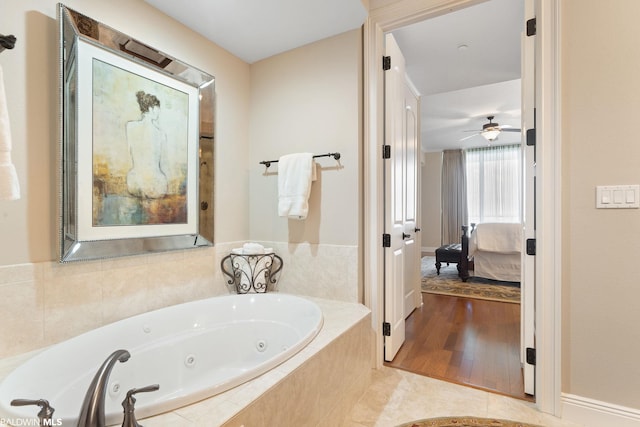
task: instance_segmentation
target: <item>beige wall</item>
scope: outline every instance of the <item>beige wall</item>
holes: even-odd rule
[[[360,206],[359,175],[361,138],[362,38],[360,30],[353,30],[251,64],[251,93],[249,174],[250,238],[275,249],[283,258],[285,267],[279,281],[278,290],[354,302],[360,301],[363,291],[359,269]],[[276,160],[282,155],[297,152],[311,152],[315,154],[338,152],[342,155],[339,161],[329,157],[317,159],[317,180],[312,183],[308,217],[303,221],[278,217],[278,164],[274,163],[268,170],[258,162],[265,160]]]
[[[56,258],[57,233],[56,228],[56,197],[57,94],[57,43],[56,0],[3,2],[0,17],[0,32],[17,36],[16,48],[0,53],[0,64],[4,71],[7,100],[13,137],[13,157],[22,189],[22,199],[12,202],[0,201],[0,265],[47,261]],[[215,231],[217,242],[243,240],[248,238],[248,177],[246,172],[248,159],[249,76],[250,66],[140,0],[117,0],[108,2],[96,0],[69,0],[64,4],[216,76],[216,156],[223,161],[216,161]]]
[[[286,262],[278,284],[284,292],[357,302],[360,291],[358,267],[358,175],[361,120],[360,31],[353,31],[255,65],[256,73],[251,74],[252,67],[139,0],[69,0],[66,5],[209,73],[216,77],[215,200],[215,247],[142,256],[66,264],[57,263],[56,198],[57,101],[57,42],[56,1],[5,2],[0,13],[0,31],[13,34],[19,39],[15,49],[1,53],[14,146],[13,157],[22,187],[22,199],[12,202],[0,201],[0,309],[6,322],[0,330],[0,358],[46,346],[128,316],[174,304],[230,292],[219,268],[220,259],[248,239],[270,240]],[[333,159],[319,160],[324,167],[312,193],[311,221],[290,224],[276,216],[275,193],[277,175],[263,176],[258,161],[301,149],[317,152],[340,151],[343,155],[339,169]],[[252,97],[252,79],[257,89]],[[258,125],[250,127],[252,117]]]
[[[250,179],[250,236],[254,240],[296,243],[305,242],[314,244],[357,245],[359,221],[358,177],[359,151],[361,144],[361,30],[354,30],[251,64],[251,110],[249,175]],[[282,155],[298,152],[311,152],[317,154],[341,152],[339,163],[332,158],[318,158],[317,181],[313,182],[310,196],[308,217],[305,221],[289,220],[278,216],[277,163],[266,170],[259,161],[277,159]]]
[[[640,14],[640,3],[636,0],[620,0],[603,2],[599,0],[563,0],[561,4],[562,50],[561,72],[563,211],[562,304],[563,317],[562,392],[640,409],[640,368],[637,360],[640,349],[639,303],[640,291],[635,265],[640,254],[640,213],[639,209],[621,210],[595,209],[595,189],[597,185],[640,184],[640,145],[638,141],[638,115],[640,111],[640,48],[637,19]]]
[[[250,66],[157,11],[141,0],[119,0],[107,2],[97,0],[67,1],[66,5],[216,76],[216,157],[225,161],[216,161],[215,220],[216,247],[118,259],[67,264],[57,264],[56,198],[57,106],[57,42],[56,1],[38,1],[4,2],[0,16],[0,31],[17,36],[16,48],[0,53],[0,64],[4,70],[7,99],[14,144],[13,157],[22,189],[22,199],[12,202],[0,201],[0,311],[5,319],[0,330],[0,358],[49,345],[122,318],[166,306],[228,292],[219,269],[219,261],[229,250],[233,242],[248,239],[248,178],[246,172],[249,144],[248,138]]]
[[[423,249],[432,251],[441,246],[441,223],[442,219],[441,210],[441,181],[442,159],[442,152],[429,152],[423,153],[422,180],[421,192],[422,202],[422,211],[421,230],[422,236],[421,245]]]

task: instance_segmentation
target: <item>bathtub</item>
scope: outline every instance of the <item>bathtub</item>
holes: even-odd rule
[[[159,391],[136,394],[136,415],[138,419],[175,409],[217,394],[250,380],[275,367],[301,350],[319,333],[323,323],[322,312],[316,303],[296,296],[276,293],[260,294],[232,295],[201,300],[152,311],[107,325],[58,344],[40,353],[11,372],[0,385],[0,419],[22,421],[28,418],[35,419],[38,407],[11,407],[10,401],[17,398],[46,399],[55,408],[54,421],[61,419],[63,426],[75,426],[87,388],[102,362],[116,349],[127,349],[132,356],[125,363],[116,363],[109,377],[105,408],[107,425],[122,423],[122,403],[128,390],[154,384],[160,384]]]

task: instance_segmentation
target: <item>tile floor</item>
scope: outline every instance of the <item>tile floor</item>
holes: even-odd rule
[[[538,412],[531,403],[414,374],[393,368],[385,367],[374,372],[371,384],[367,391],[345,420],[344,427],[391,427],[416,420],[434,417],[457,416],[472,416],[515,420],[547,427],[579,427],[579,425],[561,420],[548,414]]]

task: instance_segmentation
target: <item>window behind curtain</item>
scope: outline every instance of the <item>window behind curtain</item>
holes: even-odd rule
[[[521,154],[520,145],[509,145],[466,150],[467,186],[467,192],[469,223],[496,222],[521,222],[521,170]]]

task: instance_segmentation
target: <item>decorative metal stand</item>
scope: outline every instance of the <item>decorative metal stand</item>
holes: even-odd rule
[[[232,254],[222,258],[221,265],[222,272],[230,279],[226,282],[230,285],[235,285],[237,293],[244,294],[252,292],[261,293],[267,292],[268,286],[277,283],[277,275],[281,270],[283,266],[283,261],[281,257],[273,253],[250,255]]]

